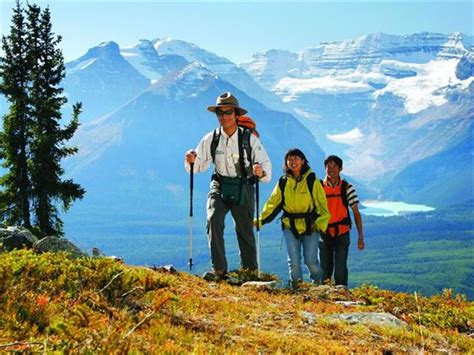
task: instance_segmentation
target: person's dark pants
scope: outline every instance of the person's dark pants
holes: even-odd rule
[[[257,256],[255,238],[253,230],[254,206],[254,189],[253,185],[246,185],[242,186],[246,189],[246,201],[241,205],[226,205],[220,195],[219,185],[216,181],[212,181],[211,185],[211,189],[208,195],[207,206],[207,234],[211,256],[212,268],[216,271],[220,271],[227,272],[227,262],[225,254],[224,232],[225,222],[225,217],[230,210],[234,220],[241,260],[241,267],[251,270],[257,270]]]
[[[350,240],[349,232],[336,237],[332,237],[327,235],[322,235],[322,241],[319,242],[320,260],[323,272],[323,276],[322,278],[323,282],[327,280],[331,280],[333,272],[334,270],[334,276],[335,284],[347,286],[348,282],[348,273],[347,262],[349,250]]]

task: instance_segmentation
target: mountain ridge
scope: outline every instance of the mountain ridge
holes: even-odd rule
[[[150,80],[141,74],[121,56],[119,47],[117,43],[111,41],[101,43],[100,45],[91,49],[83,56],[74,61],[66,63],[66,70],[67,74],[62,83],[66,94],[70,103],[80,101],[83,103],[83,111],[81,115],[81,121],[87,121],[109,113],[127,102],[136,95],[145,90],[150,84]]]
[[[471,132],[473,113],[469,108],[472,104],[473,66],[473,37],[460,33],[444,34],[424,32],[410,35],[400,36],[377,33],[339,42],[325,43],[296,53],[269,50],[255,55],[253,60],[241,64],[262,86],[276,93],[292,108],[295,115],[314,135],[326,154],[338,154],[344,159],[346,173],[368,185],[372,185],[379,191],[389,187],[385,180],[390,174],[394,174],[426,158],[424,166],[428,175],[436,176],[436,165],[427,165],[428,158],[445,150]],[[438,201],[448,201],[450,192],[442,188],[443,196]],[[423,203],[423,197],[430,201],[432,196],[417,194],[419,203]],[[469,181],[469,168],[461,172],[465,181]],[[387,191],[387,195],[381,194],[382,198],[389,198],[395,194]],[[417,183],[409,180],[408,184]]]

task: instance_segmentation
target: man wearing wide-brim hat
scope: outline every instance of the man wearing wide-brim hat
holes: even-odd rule
[[[218,95],[215,105],[208,106],[207,110],[216,114],[220,127],[205,135],[196,148],[187,151],[185,157],[185,169],[190,172],[190,164],[194,164],[194,172],[206,171],[213,162],[214,171],[207,203],[207,233],[211,255],[212,270],[203,276],[209,280],[217,280],[225,278],[228,268],[225,252],[224,237],[224,222],[226,214],[230,211],[234,219],[241,259],[241,267],[250,270],[257,270],[257,252],[253,227],[254,205],[254,188],[253,183],[257,180],[264,182],[269,182],[271,178],[271,162],[260,140],[246,129],[238,126],[238,118],[248,112],[241,107],[236,97],[229,92]]]

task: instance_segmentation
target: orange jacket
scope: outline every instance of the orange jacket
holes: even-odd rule
[[[343,185],[347,188],[347,184],[343,184],[343,180],[341,178],[339,182],[334,188],[327,184],[327,181],[323,181],[322,186],[324,190],[326,195],[328,208],[331,215],[331,217],[329,221],[327,233],[332,237],[336,237],[345,233],[349,232],[351,227],[350,217],[348,209],[343,201],[343,196],[341,193],[341,189]],[[347,195],[345,192],[344,195],[347,199]]]

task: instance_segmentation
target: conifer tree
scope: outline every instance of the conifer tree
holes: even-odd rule
[[[30,184],[28,171],[30,131],[29,99],[28,95],[29,83],[29,74],[27,62],[28,58],[27,33],[24,10],[17,0],[13,15],[9,35],[2,37],[2,48],[4,53],[0,60],[0,92],[9,100],[9,111],[3,118],[3,127],[0,133],[0,157],[3,166],[7,171],[0,179],[0,219],[8,224],[22,225],[27,228],[31,227],[30,214]]]
[[[79,125],[80,103],[73,104],[73,117],[67,125],[61,125],[61,107],[68,102],[59,83],[65,76],[64,60],[59,45],[61,38],[52,32],[51,15],[48,7],[43,12],[38,5],[28,5],[26,11],[17,0],[12,19],[10,34],[2,37],[2,47],[4,53],[0,59],[0,89],[9,102],[9,111],[3,118],[3,128],[0,134],[0,157],[3,166],[7,171],[0,179],[0,218],[4,223],[22,225],[28,228],[34,227],[40,234],[61,236],[63,224],[59,216],[58,206],[66,211],[74,200],[82,198],[85,192],[83,188],[69,179],[63,179],[64,171],[60,164],[62,159],[77,152],[77,148],[66,146],[66,142],[71,139]],[[34,220],[29,214],[34,211]]]
[[[64,170],[61,166],[61,159],[77,153],[77,147],[66,147],[66,142],[73,136],[79,125],[80,103],[73,104],[73,116],[70,122],[65,126],[61,126],[61,108],[67,101],[59,84],[65,76],[65,68],[62,53],[58,46],[61,40],[61,36],[57,36],[52,32],[51,17],[49,7],[42,11],[38,5],[28,5],[28,42],[30,49],[30,67],[31,89],[30,95],[32,122],[31,166],[32,201],[36,219],[36,225],[43,235],[63,235],[62,227],[63,223],[59,216],[58,205],[65,211],[69,208],[72,202],[83,197],[85,190],[71,179],[63,180]]]

